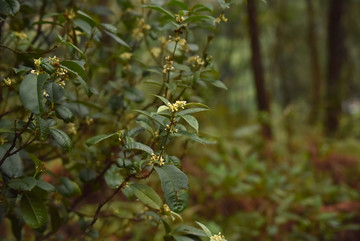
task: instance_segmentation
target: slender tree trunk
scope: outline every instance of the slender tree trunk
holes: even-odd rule
[[[345,30],[342,21],[345,11],[345,6],[348,0],[331,0],[328,18],[328,58],[326,86],[326,103],[325,130],[327,135],[334,135],[339,125],[339,118],[341,111],[341,73],[345,60],[346,55],[345,38]]]
[[[318,51],[316,30],[315,29],[315,22],[314,15],[313,0],[306,0],[307,5],[308,19],[308,42],[310,50],[310,59],[312,79],[312,97],[311,104],[312,102],[312,107],[309,119],[310,123],[314,123],[318,120],[320,107],[321,103],[321,89],[322,79]]]
[[[260,48],[258,28],[257,19],[256,0],[248,0],[247,7],[248,14],[249,20],[248,20],[251,45],[252,57],[252,66],[254,78],[255,83],[256,93],[257,106],[260,113],[263,112],[270,116],[270,107],[269,98],[265,88],[265,84],[264,73],[263,67],[261,59],[261,52]],[[269,120],[264,120],[266,121],[262,121],[262,128],[263,134],[266,139],[272,139],[272,133]]]

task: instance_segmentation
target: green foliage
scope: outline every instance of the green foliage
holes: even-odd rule
[[[200,4],[188,4],[175,0],[161,4],[136,4],[131,1],[119,1],[99,7],[97,3],[40,1],[33,5],[25,1],[0,0],[0,47],[7,60],[0,65],[1,80],[0,105],[0,164],[1,168],[0,191],[0,223],[11,223],[12,234],[9,227],[0,238],[22,240],[79,240],[115,238],[121,240],[132,235],[139,241],[151,235],[158,240],[198,240],[209,235],[205,225],[200,229],[186,225],[179,213],[185,210],[188,204],[190,191],[188,177],[182,169],[182,158],[186,149],[173,153],[172,146],[183,145],[193,141],[208,144],[215,142],[202,137],[197,113],[210,109],[201,100],[198,89],[208,88],[212,85],[222,88],[227,88],[219,80],[208,53],[208,47],[219,26],[214,17],[217,11],[208,5]],[[115,230],[108,223],[109,219],[117,220]],[[70,234],[66,231],[72,228],[78,230]],[[139,222],[145,225],[137,227]]]

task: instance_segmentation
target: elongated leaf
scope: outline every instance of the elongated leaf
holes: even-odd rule
[[[181,234],[190,235],[206,237],[202,229],[201,229],[186,225],[182,225],[174,229],[173,233],[177,234]]]
[[[0,14],[6,15],[8,14],[13,16],[19,11],[20,7],[20,5],[18,1],[16,0],[0,0]]]
[[[118,133],[113,133],[111,134],[105,134],[92,137],[87,140],[86,143],[87,146],[91,146],[96,144],[113,136],[118,135]]]
[[[33,177],[25,177],[24,178],[16,179],[12,179],[8,184],[10,188],[23,191],[29,191],[35,187],[37,183],[37,180]]]
[[[37,135],[40,141],[45,141],[47,139],[49,132],[49,127],[48,122],[42,119],[39,115],[35,115],[35,121],[36,125]]]
[[[190,235],[172,235],[172,237],[173,237],[175,241],[201,241],[201,239],[196,236]]]
[[[124,148],[126,150],[140,150],[146,152],[151,155],[151,154],[155,152],[148,146],[142,143],[138,142],[129,142],[131,143],[127,143]]]
[[[47,213],[46,208],[43,202],[39,199],[31,195],[25,194],[23,194],[23,195],[20,202],[20,210],[25,222],[31,227],[34,228],[38,228],[45,224],[47,220]]]
[[[85,21],[81,19],[75,19],[73,22],[75,26],[79,27],[79,28],[89,36],[91,35],[92,28],[90,24],[89,24]]]
[[[24,165],[19,153],[15,153],[17,154],[11,155],[12,156],[6,158],[1,167],[1,171],[9,177],[19,177],[23,175],[24,169]],[[10,146],[9,144],[5,144],[5,145],[0,146],[0,158],[2,158],[3,157]],[[16,148],[12,150],[14,151],[17,149]]]
[[[95,27],[96,25],[96,23],[94,19],[90,16],[84,12],[80,10],[78,10],[77,13],[77,17],[85,21],[90,25],[92,26],[90,27]]]
[[[63,105],[56,105],[55,107],[55,111],[58,117],[66,122],[72,122],[74,120],[74,116],[71,110],[65,106]]]
[[[69,179],[70,178],[65,177],[61,177],[60,180],[61,184],[57,186],[56,187],[57,190],[63,195],[67,197],[71,197],[74,195],[79,194],[80,196],[81,192],[81,191],[78,185],[74,182]]]
[[[66,60],[61,62],[61,65],[66,67],[74,72],[75,72],[82,77],[86,76],[85,75],[85,71],[84,64],[86,64],[82,61],[68,60]]]
[[[161,126],[165,127],[167,118],[161,117],[163,116],[155,115],[152,113],[147,112],[145,111],[139,110],[135,110],[135,111],[140,113],[146,116],[152,120],[156,122]]]
[[[190,109],[186,109],[181,111],[177,113],[177,116],[180,116],[192,114],[204,111],[208,111],[210,109],[202,108],[192,108]]]
[[[188,194],[189,184],[187,176],[179,169],[172,165],[165,165],[161,167],[154,167],[160,178],[162,189],[164,193],[165,199],[171,210],[175,212],[180,212],[184,210],[187,204],[188,198]]]
[[[170,104],[170,101],[168,100],[164,97],[157,95],[152,95],[158,98],[166,105]]]
[[[174,19],[175,19],[175,17],[172,13],[160,6],[152,5],[146,5],[142,6],[145,8],[149,8],[155,10],[164,14],[168,17]]]
[[[206,235],[206,236],[210,238],[212,235],[211,231],[203,224],[197,221],[196,222],[202,229]]]
[[[112,165],[106,172],[104,178],[106,183],[109,187],[113,189],[117,188],[121,185],[124,180],[123,175],[122,177],[121,172],[122,168],[117,167],[116,165]]]
[[[83,88],[88,96],[92,96],[90,95],[92,94],[87,84],[81,76],[74,70],[64,65],[61,65],[61,67],[67,70],[73,75],[77,78],[76,79],[80,82],[80,84]],[[81,73],[81,71],[82,70],[78,69],[77,70]],[[75,64],[74,66],[71,67],[75,68]]]
[[[216,142],[214,141],[212,141],[204,139],[193,133],[192,133],[179,129],[178,132],[178,134],[180,134],[184,135],[188,137],[192,140],[193,140],[202,144],[216,144]]]
[[[145,204],[152,208],[156,209],[160,209],[162,207],[163,203],[160,197],[159,196],[153,189],[146,185],[139,183],[133,183],[135,184],[131,184],[130,186],[133,190],[136,197]]]
[[[55,188],[52,184],[45,182],[41,180],[37,180],[37,187],[41,188],[41,189],[46,191],[49,192],[54,192],[55,190]]]
[[[50,134],[54,139],[64,150],[69,151],[71,148],[71,140],[68,135],[64,132],[58,129],[52,128],[50,130]]]
[[[35,74],[29,74],[25,76],[25,77],[21,82],[19,90],[20,98],[24,106],[31,111],[36,114],[42,114],[44,111],[43,90],[43,86],[45,82],[49,77],[49,75],[47,74],[33,75]]]
[[[44,87],[45,90],[48,95],[47,99],[54,103],[60,100],[61,100],[64,95],[64,89],[59,85],[57,83],[51,82],[52,83],[47,83]]]
[[[211,84],[219,88],[226,90],[228,90],[228,88],[226,86],[223,82],[219,80],[214,80],[216,81],[211,82]]]
[[[132,48],[123,40],[118,36],[115,34],[105,30],[103,31],[112,38],[118,43],[130,49]]]
[[[198,131],[199,125],[197,119],[194,117],[190,115],[182,115],[181,117],[191,126],[196,130],[197,133]]]

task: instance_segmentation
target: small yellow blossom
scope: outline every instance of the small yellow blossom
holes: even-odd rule
[[[215,234],[210,237],[210,241],[227,241],[223,235],[221,235],[220,231],[219,234]]]
[[[157,47],[155,47],[151,49],[150,52],[156,59],[160,54],[161,52],[161,48]]]
[[[22,32],[14,32],[15,36],[21,40],[26,39],[28,38],[27,34],[25,32],[21,31]]]
[[[153,153],[151,154],[151,158],[148,164],[149,165],[156,165],[156,164],[160,166],[163,166],[165,163],[163,157],[159,155],[157,155]]]
[[[68,71],[66,69],[62,68],[56,68],[55,72],[55,76],[60,77],[63,79],[67,76]]]
[[[168,41],[166,37],[164,36],[160,36],[158,39],[164,48],[168,43]]]
[[[197,54],[196,56],[192,56],[188,58],[188,62],[192,64],[193,67],[199,66],[203,66],[205,63]]]
[[[165,214],[167,214],[171,213],[171,210],[167,204],[163,204],[163,210]]]
[[[60,64],[60,58],[59,58],[55,56],[53,57],[49,57],[49,62],[50,60],[51,65],[56,65]]]
[[[93,118],[92,118],[88,116],[86,116],[85,121],[85,122],[88,126],[92,125],[94,121]]]
[[[121,58],[125,60],[129,60],[132,56],[132,53],[128,52],[125,52],[121,54],[120,57]]]
[[[45,97],[49,97],[49,95],[44,88],[43,93],[44,98]]]
[[[73,9],[68,10],[67,8],[64,14],[65,16],[68,20],[73,20],[76,16],[75,11],[74,13]]]
[[[41,63],[43,58],[41,57],[37,59],[35,59],[33,60],[35,65],[36,65],[37,68],[40,68]]]
[[[76,123],[69,123],[67,127],[68,133],[71,134],[77,134],[77,130],[75,124]]]
[[[175,19],[178,24],[180,24],[184,22],[186,20],[184,16],[180,16],[179,14],[175,14]]]
[[[179,111],[180,109],[184,109],[186,104],[186,101],[176,101],[176,102],[172,104],[173,103],[168,103],[167,105],[169,108],[170,112],[174,112],[172,113]]]
[[[7,141],[8,143],[8,140],[4,138],[0,138],[0,145],[4,145]]]
[[[35,70],[31,70],[31,72],[29,73],[39,75],[41,73],[39,71]]]
[[[57,81],[57,84],[61,86],[62,88],[66,88],[65,87],[66,84],[64,80],[59,80],[61,81]]]
[[[146,24],[144,19],[142,17],[137,23],[137,27],[133,29],[132,36],[135,39],[139,41],[140,40],[143,38],[144,34],[143,32],[150,29],[152,27],[148,24]]]
[[[213,22],[218,24],[222,21],[225,22],[229,21],[228,20],[223,13],[221,14],[220,15],[220,16],[213,20]]]
[[[163,69],[162,73],[166,74],[167,73],[173,70],[174,70],[172,57],[170,56],[166,56],[165,59],[166,62],[164,66],[163,65]]]
[[[3,80],[4,81],[4,85],[10,86],[11,85],[15,83],[16,82],[14,78],[11,78],[9,77]]]

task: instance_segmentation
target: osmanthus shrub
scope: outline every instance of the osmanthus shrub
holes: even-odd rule
[[[56,1],[44,0],[32,1],[0,0],[0,48],[1,52],[0,131],[0,159],[1,173],[0,214],[1,230],[0,237],[9,240],[104,240],[108,238],[112,240],[226,240],[221,234],[213,234],[201,223],[185,225],[180,214],[186,207],[189,199],[189,184],[187,176],[182,170],[181,150],[172,155],[168,153],[175,139],[180,143],[196,142],[207,144],[213,142],[199,135],[199,124],[194,114],[209,109],[195,93],[197,88],[207,88],[211,85],[222,88],[226,88],[217,77],[217,72],[213,69],[207,49],[221,21],[227,21],[224,14],[230,3],[220,0],[215,5],[195,3],[188,5],[182,1],[106,1]]]

